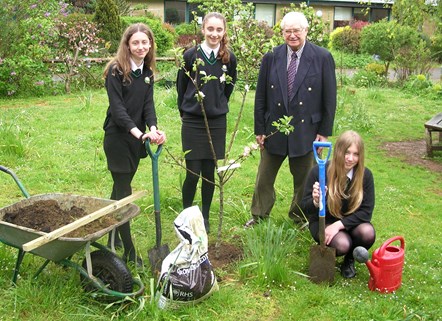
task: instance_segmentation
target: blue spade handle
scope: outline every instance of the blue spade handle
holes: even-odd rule
[[[319,213],[319,217],[325,217],[326,201],[326,196],[325,198],[326,193],[325,191],[326,183],[325,166],[330,157],[332,146],[332,142],[325,142],[313,141],[313,150],[315,158],[319,168],[319,181],[321,193],[321,201]],[[327,148],[327,153],[325,158],[319,158],[317,150],[319,148]]]

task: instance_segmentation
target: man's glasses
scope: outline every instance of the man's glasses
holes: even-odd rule
[[[283,33],[288,36],[292,35],[290,34],[298,35],[305,29],[303,28],[296,28],[298,29],[287,30],[283,30]]]

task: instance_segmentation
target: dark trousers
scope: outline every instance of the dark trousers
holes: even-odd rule
[[[251,212],[253,216],[264,218],[269,216],[276,199],[274,184],[279,170],[283,162],[287,156],[272,155],[265,149],[261,151],[261,157],[256,178],[254,193],[252,200]],[[304,216],[299,206],[301,202],[305,181],[310,170],[313,166],[313,152],[300,157],[289,158],[289,163],[290,171],[293,177],[293,196],[288,216],[295,220],[304,219]]]

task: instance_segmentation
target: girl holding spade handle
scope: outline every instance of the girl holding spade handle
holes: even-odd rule
[[[375,231],[373,226],[370,222],[372,217],[375,201],[374,183],[373,176],[370,170],[364,166],[365,157],[363,141],[359,134],[354,131],[346,131],[337,138],[334,148],[332,160],[326,164],[326,202],[327,206],[326,213],[325,244],[329,246],[335,248],[337,256],[345,256],[341,268],[341,275],[345,278],[353,278],[356,274],[353,255],[353,249],[358,246],[362,246],[368,250],[375,242]],[[309,229],[313,238],[319,243],[319,233],[318,210],[320,199],[320,190],[317,164],[310,172],[307,179],[301,204],[302,209],[309,220]]]
[[[104,150],[106,155],[108,168],[112,175],[113,183],[111,199],[118,200],[132,194],[131,182],[136,172],[141,158],[148,157],[144,143],[148,138],[153,144],[163,144],[166,139],[165,133],[157,129],[157,120],[153,98],[153,93],[155,62],[155,45],[154,36],[149,27],[141,23],[130,25],[124,32],[116,55],[107,65],[104,72],[105,84],[108,96],[109,105],[103,127],[105,132],[104,141]],[[137,257],[131,235],[129,222],[118,227],[117,231],[121,238],[124,247],[123,260],[133,262],[140,266],[142,262],[141,258]],[[120,239],[116,237],[115,244],[121,243]],[[146,125],[149,130],[146,134]]]

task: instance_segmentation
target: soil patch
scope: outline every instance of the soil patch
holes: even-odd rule
[[[41,200],[35,202],[31,205],[20,208],[12,212],[5,213],[3,220],[16,225],[48,233],[77,220],[86,215],[89,214],[79,207],[73,206],[68,210],[61,209],[57,201],[53,200]],[[89,223],[67,234],[66,237],[83,237],[87,235],[92,234],[119,222],[115,218],[108,216],[104,216],[99,219]]]
[[[385,143],[382,147],[387,153],[388,156],[400,157],[401,158],[408,163],[412,165],[418,165],[426,168],[433,172],[442,173],[442,165],[438,162],[431,160],[431,158],[426,158],[426,144],[425,140],[418,140],[416,141],[394,142]]]
[[[238,261],[242,259],[243,253],[242,249],[236,245],[228,243],[221,242],[220,246],[218,250],[218,257],[217,254],[216,244],[209,244],[208,252],[210,261],[214,269],[222,268],[231,263]]]

